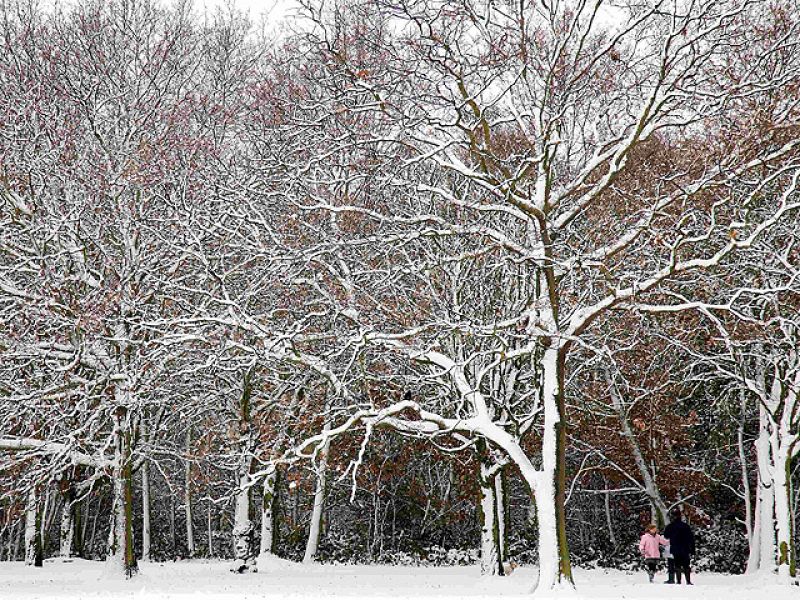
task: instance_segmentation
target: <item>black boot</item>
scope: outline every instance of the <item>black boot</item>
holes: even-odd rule
[[[689,585],[693,585],[691,581],[690,570],[688,567],[685,570],[685,576],[686,584]]]
[[[668,584],[675,584],[675,574],[674,561],[672,558],[668,558],[667,560],[668,580],[663,583]]]

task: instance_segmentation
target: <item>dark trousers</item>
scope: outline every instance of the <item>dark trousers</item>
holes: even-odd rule
[[[667,583],[674,583],[675,579],[675,572],[674,559],[671,557],[667,559],[667,563],[668,579]]]
[[[659,560],[655,558],[646,558],[644,562],[645,562],[645,566],[647,571],[650,582],[653,582],[654,578],[658,565]]]
[[[678,584],[681,584],[682,575],[685,575],[686,583],[691,585],[690,555],[686,554],[673,554],[674,568]]]

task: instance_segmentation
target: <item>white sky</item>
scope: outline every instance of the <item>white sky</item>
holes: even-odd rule
[[[226,6],[231,5],[249,12],[250,16],[256,21],[262,16],[266,16],[271,21],[278,21],[283,18],[290,15],[296,7],[294,0],[195,0],[194,4],[198,10],[202,10],[204,7],[212,9],[219,6]]]

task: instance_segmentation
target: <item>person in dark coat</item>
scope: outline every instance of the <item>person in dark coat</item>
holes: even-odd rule
[[[691,557],[695,552],[695,540],[694,535],[689,525],[682,520],[681,511],[677,508],[673,508],[670,512],[670,522],[666,527],[662,535],[670,541],[670,551],[673,557],[675,573],[678,585],[681,583],[682,575],[685,576],[686,584],[692,585],[690,571],[690,561]]]

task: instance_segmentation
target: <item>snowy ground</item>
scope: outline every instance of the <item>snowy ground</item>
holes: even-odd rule
[[[311,567],[279,563],[257,574],[238,575],[229,573],[229,563],[198,561],[142,565],[142,573],[133,581],[122,581],[110,578],[105,573],[103,563],[79,561],[68,563],[47,560],[43,569],[26,568],[22,563],[0,562],[0,600],[54,599],[58,598],[104,600],[128,599],[132,600],[210,598],[227,600],[264,599],[295,600],[324,598],[435,599],[490,599],[494,600],[528,598],[535,578],[535,569],[522,567],[509,578],[481,579],[477,567],[425,568],[379,566],[316,565]],[[787,600],[800,598],[800,589],[767,585],[760,581],[742,576],[726,576],[715,574],[698,574],[694,587],[647,584],[645,574],[578,569],[576,575],[578,589],[577,598],[643,600],[659,599],[748,600],[752,599]]]

